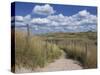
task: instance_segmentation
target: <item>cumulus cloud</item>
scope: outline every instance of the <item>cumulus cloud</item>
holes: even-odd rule
[[[12,16],[11,18],[12,24],[16,24],[14,25],[18,26],[22,25],[20,26],[24,25],[29,24],[31,19],[31,15],[27,14],[29,15],[23,16]]]
[[[29,24],[31,20],[31,15],[29,14],[24,17],[24,22],[25,24]]]
[[[11,19],[11,21],[21,21],[22,22],[24,18],[22,17],[24,16],[12,16]]]
[[[43,23],[45,23],[45,25],[49,27],[51,30],[52,31],[64,31],[62,32],[66,31],[64,32],[69,31],[85,31],[92,30],[96,30],[97,20],[97,16],[95,15],[93,15],[86,10],[81,10],[83,11],[80,11],[77,13],[71,16],[64,16],[63,14],[53,15],[49,15],[49,16],[45,18],[47,20],[45,22],[44,19],[44,18],[40,18],[42,19],[34,22],[36,23],[37,21],[37,25],[40,24],[42,24],[43,27]]]
[[[87,16],[91,14],[86,10],[83,10],[78,13],[80,16]]]
[[[25,23],[21,22],[19,22],[15,21],[15,26],[25,26]]]
[[[37,5],[34,7],[32,12],[36,14],[43,15],[50,15],[55,13],[55,11],[52,6],[48,5],[50,4],[47,4],[43,5]]]
[[[24,17],[22,16],[12,16],[11,19],[12,24],[11,22],[12,26],[15,25],[15,26],[24,25]]]
[[[51,23],[50,22],[50,20],[46,18],[33,18],[31,21],[32,24],[42,24],[40,25],[45,24]]]
[[[67,17],[62,14],[57,14],[59,15],[51,15],[47,17],[49,19],[55,21],[60,21],[58,22],[66,21]]]
[[[86,10],[81,10],[83,11],[80,11],[77,13],[71,16],[64,16],[63,14],[53,15],[48,15],[47,17],[43,18],[30,18],[30,15],[28,15],[22,18],[23,17],[17,17],[19,16],[15,17],[16,19],[17,20],[21,20],[22,22],[23,18],[27,20],[27,19],[29,20],[31,21],[29,21],[32,27],[33,27],[33,31],[39,33],[44,32],[42,33],[49,32],[61,32],[59,31],[64,32],[72,32],[87,31],[92,30],[96,31],[97,23],[97,16],[92,14]],[[17,22],[16,24],[18,24]]]

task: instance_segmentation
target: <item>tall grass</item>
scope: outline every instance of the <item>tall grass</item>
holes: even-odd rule
[[[97,66],[97,33],[95,32],[82,32],[78,33],[54,33],[46,35],[46,36],[49,41],[51,39],[48,39],[48,38],[52,36],[53,39],[52,40],[56,41],[57,46],[58,46],[63,50],[66,52],[67,56],[68,57],[73,59],[76,60],[80,61],[82,66],[84,67],[82,68],[96,68]]]
[[[49,62],[51,62],[60,57],[62,53],[62,50],[64,50],[67,55],[68,58],[72,58],[72,59],[80,61],[80,62],[84,69],[85,68],[96,68],[97,66],[97,44],[96,33],[89,32],[88,34],[88,32],[84,33],[56,33],[55,35],[55,33],[51,35],[50,32],[48,35],[35,36],[35,35],[30,37],[30,38],[27,42],[27,34],[25,32],[21,32],[17,31],[15,33],[15,46],[16,44],[15,48],[16,62],[15,61],[16,67],[22,68],[21,67],[29,68],[33,70],[38,67],[43,67]],[[49,37],[51,38],[52,35],[52,39],[48,39],[50,38]],[[49,41],[44,41],[45,39]]]
[[[16,56],[15,66],[19,68],[20,69],[22,67],[33,69],[35,69],[37,67],[43,67],[49,62],[51,62],[60,57],[62,53],[59,47],[56,46],[58,45],[53,44],[43,41],[40,37],[36,36],[31,36],[29,40],[28,39],[29,43],[27,42],[26,37],[27,37],[26,33],[21,32],[17,31],[15,33],[15,58]]]
[[[73,59],[76,60],[80,61],[82,66],[84,67],[82,68],[96,68],[97,66],[97,50],[95,42],[90,41],[92,40],[88,40],[84,39],[86,40],[80,40],[82,39],[78,40],[74,39],[75,40],[71,39],[67,39],[70,41],[65,45],[62,45],[63,46],[60,45],[58,46],[62,46],[59,48],[62,48],[66,53],[68,57]]]

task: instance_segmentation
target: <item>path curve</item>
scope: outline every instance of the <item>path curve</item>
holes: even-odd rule
[[[57,71],[63,71],[67,70],[65,71],[70,70],[79,70],[83,69],[82,66],[81,67],[79,62],[72,59],[70,59],[66,58],[66,55],[63,51],[63,54],[60,58],[55,60],[54,62],[48,63],[45,67],[41,68],[39,68],[41,67],[34,69],[34,71],[30,69],[22,68],[18,69],[20,68],[16,68],[16,71],[14,72],[18,73],[29,72],[44,72]]]
[[[61,58],[54,61],[55,62],[50,63],[46,66],[42,68],[38,68],[34,71],[36,72],[40,72],[53,71],[59,71],[72,70],[78,70],[83,69],[82,66],[81,67],[79,62],[72,59],[69,59],[64,56],[66,56],[65,52]]]

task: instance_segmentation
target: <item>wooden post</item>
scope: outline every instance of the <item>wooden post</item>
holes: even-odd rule
[[[26,25],[27,29],[26,41],[26,50],[27,52],[30,47],[30,40],[29,42],[30,38],[30,29],[28,24]]]

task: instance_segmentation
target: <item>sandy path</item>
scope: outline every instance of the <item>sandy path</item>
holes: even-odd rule
[[[71,59],[69,59],[65,57],[66,55],[64,52],[62,56],[61,57],[61,58],[58,59],[51,63],[48,63],[45,67],[41,68],[36,68],[34,71],[30,69],[22,68],[18,69],[20,68],[16,68],[16,72],[18,73],[29,72],[42,72],[55,71],[59,71],[72,70],[78,70],[82,69],[82,66],[79,65],[79,62]]]
[[[77,61],[74,61],[70,59],[66,59],[62,58],[57,60],[56,61],[51,63],[45,67],[43,68],[39,68],[34,71],[42,71],[40,72],[47,71],[58,71],[71,70],[75,70],[82,69],[82,68],[78,63]]]
[[[38,68],[34,71],[37,72],[38,70],[38,72],[51,71],[58,71],[71,70],[78,70],[82,69],[82,66],[79,65],[79,62],[71,59],[66,58],[68,59],[65,58],[65,53],[61,58],[54,61],[55,62],[50,63],[46,66],[43,68]]]

